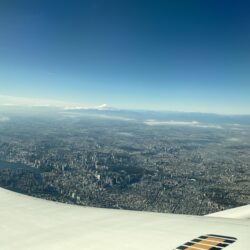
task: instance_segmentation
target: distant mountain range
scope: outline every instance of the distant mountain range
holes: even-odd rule
[[[105,104],[95,107],[84,107],[80,106],[62,107],[48,107],[40,106],[32,107],[10,106],[0,106],[0,117],[5,117],[5,121],[10,115],[26,115],[24,114],[40,116],[49,115],[53,115],[54,113],[66,115],[70,115],[74,114],[75,117],[86,116],[97,117],[103,119],[111,119],[129,121],[134,121],[143,122],[147,120],[159,122],[165,122],[165,124],[173,125],[179,123],[179,125],[184,124],[187,122],[191,122],[194,124],[197,122],[201,123],[212,124],[250,125],[250,115],[224,115],[208,113],[182,112],[160,111],[134,110],[116,109]]]

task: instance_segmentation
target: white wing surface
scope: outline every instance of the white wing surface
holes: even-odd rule
[[[93,208],[63,204],[30,197],[0,188],[0,250],[57,250],[61,249],[104,250],[170,250],[176,249],[197,250],[209,249],[214,250],[222,249],[231,250],[250,250],[250,220],[230,219],[211,217],[179,215],[155,213]]]
[[[239,207],[222,211],[214,213],[205,216],[216,217],[224,218],[241,219],[250,219],[250,205],[246,205],[246,206]]]

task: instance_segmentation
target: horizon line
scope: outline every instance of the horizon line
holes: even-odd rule
[[[202,111],[178,110],[169,109],[139,108],[125,108],[110,106],[105,103],[101,104],[91,104],[93,105],[88,104],[78,103],[66,102],[59,100],[44,99],[40,98],[21,97],[6,95],[0,95],[0,108],[5,107],[9,107],[36,108],[55,108],[67,110],[83,110],[116,111],[124,111],[147,112],[155,112],[184,113],[207,114],[225,116],[250,116],[250,112],[248,113],[232,113],[224,112]],[[3,97],[6,102],[1,102]]]

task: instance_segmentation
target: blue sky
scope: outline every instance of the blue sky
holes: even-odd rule
[[[110,106],[121,108],[227,113],[240,114],[250,114],[250,1],[212,0],[208,1],[178,0],[169,1],[107,0],[64,1],[48,0],[24,1],[5,0],[0,2],[0,95],[58,101],[92,106],[106,103]]]

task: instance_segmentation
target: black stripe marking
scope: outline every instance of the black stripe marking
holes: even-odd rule
[[[182,245],[191,246],[195,244],[196,243],[188,242],[186,243],[185,243]]]
[[[220,243],[216,245],[219,247],[223,247],[223,248],[229,245],[230,244]]]
[[[199,239],[193,239],[192,242],[198,243],[199,242],[203,240]]]
[[[234,237],[225,236],[213,234],[209,234],[206,236],[212,236],[221,238],[226,239],[238,240]]]
[[[228,236],[217,235],[215,234],[206,234],[208,235],[203,235],[196,238],[182,245],[175,249],[176,250],[184,250],[190,248],[197,249],[200,247],[196,247],[195,244],[200,244],[209,247],[210,245],[209,243],[211,242],[211,247],[208,249],[211,250],[221,250],[226,247],[233,243],[237,240],[237,238]],[[216,239],[223,241],[224,242],[216,242]],[[202,243],[203,240],[208,242],[205,243]],[[214,238],[214,240],[212,239],[208,239],[210,238]]]
[[[188,247],[184,246],[180,246],[176,249],[180,250],[184,250]]]

